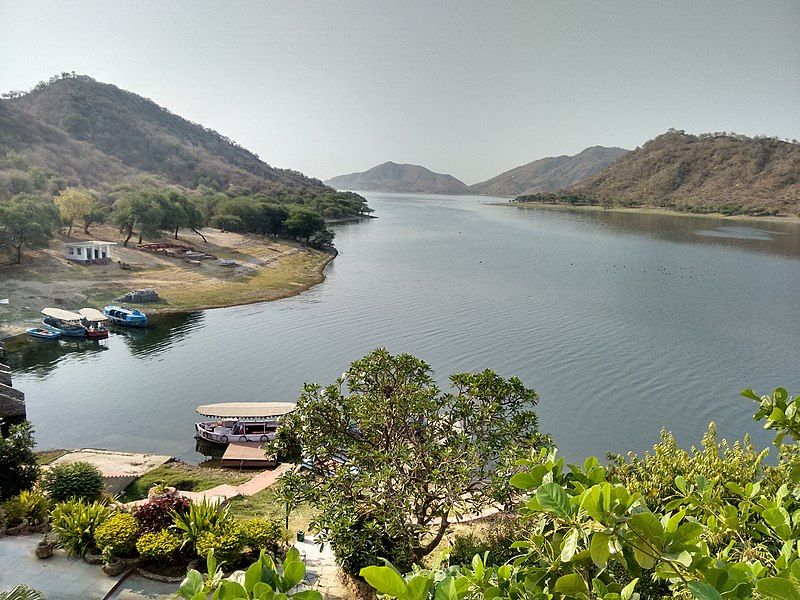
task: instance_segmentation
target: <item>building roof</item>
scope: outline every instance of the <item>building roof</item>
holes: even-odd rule
[[[196,410],[200,415],[216,418],[236,418],[247,419],[270,418],[282,416],[291,412],[295,409],[296,405],[290,402],[230,402],[226,403],[220,403],[198,406]]]
[[[116,242],[105,241],[89,240],[84,240],[86,241],[66,242],[65,243],[66,246],[76,246],[97,245],[116,245]]]

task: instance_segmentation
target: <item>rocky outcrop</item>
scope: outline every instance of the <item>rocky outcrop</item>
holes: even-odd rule
[[[22,392],[12,387],[11,373],[10,369],[4,362],[0,362],[0,428],[3,436],[8,435],[8,426],[19,423],[25,420],[26,416],[25,398]],[[5,352],[3,343],[0,341],[0,361],[5,361]]]
[[[140,303],[145,303],[158,302],[160,298],[155,288],[147,288],[139,290],[131,291],[121,296],[116,299],[117,302]]]

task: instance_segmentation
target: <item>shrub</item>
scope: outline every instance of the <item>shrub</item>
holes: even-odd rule
[[[73,499],[57,504],[53,510],[51,517],[52,530],[56,533],[59,545],[66,550],[70,556],[83,556],[93,546],[96,529],[109,518],[109,509],[98,501],[88,504],[81,499]]]
[[[476,553],[482,557],[487,556],[485,564],[500,566],[518,556],[521,552],[511,546],[520,534],[516,529],[519,523],[519,519],[503,519],[502,521],[491,523],[490,529],[481,535],[471,532],[455,535],[449,558],[450,564],[469,564]]]
[[[3,504],[3,510],[6,516],[6,524],[12,527],[26,522],[31,525],[37,525],[43,523],[47,517],[50,506],[50,501],[45,495],[36,490],[28,491],[26,490]]]
[[[281,522],[275,519],[259,518],[253,518],[241,522],[240,526],[243,538],[244,545],[254,551],[265,550],[273,554],[277,553],[278,549],[285,538],[285,531]]]
[[[173,525],[173,513],[184,514],[188,512],[190,507],[190,502],[187,498],[181,497],[160,497],[152,499],[136,508],[134,516],[138,523],[141,533],[154,533]]]
[[[7,437],[0,436],[0,501],[7,500],[32,487],[38,478],[40,471],[33,450],[34,445],[33,428],[27,421],[22,424],[11,426]]]
[[[242,220],[239,216],[226,214],[219,214],[212,217],[209,223],[211,227],[219,229],[223,231],[238,232],[242,232],[245,230],[245,226]]]
[[[241,556],[245,544],[243,534],[239,523],[234,520],[229,523],[208,531],[203,532],[197,537],[196,548],[197,554],[202,557],[207,557],[209,551],[213,549],[215,558],[229,566],[235,566]]]
[[[98,499],[103,487],[103,476],[95,466],[89,463],[80,461],[71,463],[54,465],[45,473],[42,479],[42,487],[50,496],[53,501],[58,502],[64,501],[74,497],[91,501]]]
[[[107,559],[123,556],[129,556],[135,551],[137,538],[139,533],[139,524],[132,514],[125,512],[118,512],[111,516],[103,523],[96,528],[94,539],[97,547]]]
[[[201,534],[211,531],[222,531],[233,522],[227,506],[209,502],[205,499],[200,503],[191,503],[188,512],[184,513],[173,512],[174,526],[178,529],[178,533],[182,540],[182,547],[189,545],[195,552],[197,548],[197,542]]]
[[[169,530],[165,529],[154,533],[146,533],[141,536],[136,543],[136,548],[142,559],[156,561],[170,559],[177,553],[181,545],[181,538]]]

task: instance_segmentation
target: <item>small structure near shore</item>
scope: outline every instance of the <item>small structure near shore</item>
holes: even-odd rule
[[[67,242],[65,245],[65,257],[69,260],[86,263],[107,264],[111,259],[111,246],[116,245],[114,242],[100,241],[81,241],[77,242]]]

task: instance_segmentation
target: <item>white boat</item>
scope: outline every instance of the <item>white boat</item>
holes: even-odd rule
[[[196,410],[200,415],[212,418],[212,421],[203,421],[195,423],[196,433],[195,437],[212,443],[225,445],[234,442],[256,442],[265,443],[274,439],[281,417],[292,412],[296,405],[288,402],[232,402],[198,406]]]

